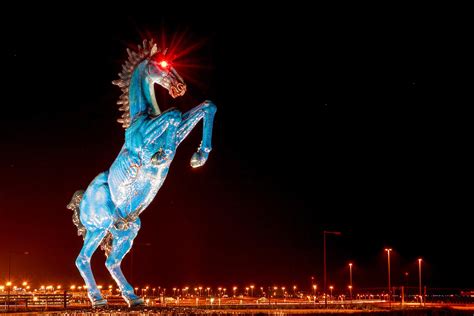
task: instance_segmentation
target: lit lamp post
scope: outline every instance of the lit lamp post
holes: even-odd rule
[[[387,252],[388,268],[388,288],[389,302],[389,306],[391,303],[391,281],[390,264],[390,254],[392,251],[392,249],[390,248],[386,248],[385,251]]]
[[[419,273],[419,292],[420,302],[420,306],[423,302],[422,289],[422,276],[421,267],[422,259],[420,258],[418,259]]]
[[[324,290],[325,304],[325,308],[327,308],[327,277],[326,250],[326,235],[329,234],[337,235],[337,236],[341,235],[341,232],[335,231],[323,231],[323,243],[324,243],[323,247],[324,255],[323,254],[324,262]]]
[[[254,285],[250,285],[251,293],[252,298],[253,297],[253,293]]]
[[[350,290],[350,299],[352,302],[352,290],[353,286],[352,279],[352,268],[353,264],[351,263],[349,263],[350,280],[349,288]]]
[[[332,299],[333,294],[332,293],[334,287],[333,286],[329,286],[330,292],[330,298]]]

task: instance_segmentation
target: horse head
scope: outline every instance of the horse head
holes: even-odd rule
[[[174,68],[172,62],[166,55],[166,50],[164,53],[158,52],[151,56],[148,62],[147,69],[148,77],[154,84],[158,84],[167,90],[173,98],[184,95],[186,91],[186,85],[181,77]]]
[[[137,51],[127,49],[128,55],[128,59],[122,66],[122,70],[119,74],[120,78],[111,82],[121,88],[122,94],[117,102],[120,106],[119,110],[123,112],[122,117],[117,120],[124,128],[128,128],[135,118],[143,113],[147,113],[152,116],[160,115],[161,111],[155,97],[154,84],[157,84],[166,89],[173,98],[184,95],[186,91],[186,85],[183,79],[174,68],[172,59],[167,56],[167,50],[162,51],[152,40],[148,41],[144,39],[143,46],[139,45]]]

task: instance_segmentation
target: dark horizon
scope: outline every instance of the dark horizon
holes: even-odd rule
[[[392,248],[392,285],[405,283],[404,272],[409,272],[409,284],[418,286],[417,258],[423,258],[424,283],[429,287],[473,288],[474,282],[469,253],[473,227],[468,218],[467,180],[468,112],[457,107],[465,103],[455,45],[466,20],[460,19],[453,23],[430,18],[423,8],[392,8],[375,17],[360,7],[340,9],[322,7],[316,12],[278,7],[273,15],[236,8],[243,20],[226,15],[216,16],[202,9],[199,14],[124,16],[42,16],[27,18],[15,12],[2,28],[5,32],[3,114],[0,118],[2,138],[0,208],[3,224],[0,233],[0,284],[7,279],[8,255],[11,250],[12,279],[23,277],[34,283],[80,283],[82,279],[73,263],[83,243],[71,220],[72,212],[65,208],[75,190],[84,189],[97,174],[109,168],[123,144],[123,130],[117,122],[119,89],[112,84],[126,56],[126,49],[151,36],[160,41],[165,33],[168,45],[182,35],[181,50],[193,47],[181,61],[194,66],[178,69],[188,84],[188,93],[176,101],[161,95],[161,103],[186,111],[208,98],[218,106],[213,137],[213,150],[206,166],[193,171],[188,162],[200,139],[199,127],[179,148],[164,185],[141,218],[143,224],[132,250],[134,259],[133,285],[190,286],[197,285],[228,286],[297,284],[309,288],[312,275],[321,286],[323,266],[323,230],[342,231],[342,236],[328,236],[328,274],[337,289],[348,285],[348,262],[354,262],[354,285],[361,287],[386,287],[386,247]],[[98,284],[113,284],[104,266],[104,256],[99,249],[91,260]],[[123,272],[130,278],[130,254],[124,259]]]

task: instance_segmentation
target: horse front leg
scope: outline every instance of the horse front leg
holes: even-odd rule
[[[176,150],[175,140],[178,128],[180,126],[182,119],[182,113],[176,109],[170,109],[159,116],[149,121],[144,127],[144,137],[145,147],[150,147],[154,148],[158,144],[160,147],[156,153],[153,151],[147,153],[152,155],[152,157],[145,157],[145,159],[151,158],[153,164],[160,165],[169,160],[174,154],[175,148]]]
[[[176,146],[178,146],[189,134],[201,119],[203,119],[203,134],[201,143],[197,150],[197,152],[193,154],[190,163],[193,168],[199,167],[205,164],[212,149],[212,132],[215,113],[217,109],[215,105],[210,101],[206,101],[187,112],[182,117],[182,121],[177,131],[176,140]]]

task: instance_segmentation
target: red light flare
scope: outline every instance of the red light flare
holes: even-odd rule
[[[160,67],[164,69],[168,69],[170,65],[166,60],[161,60],[159,63]]]
[[[191,83],[196,86],[205,87],[207,83],[202,82],[202,74],[198,71],[192,71],[195,69],[211,69],[210,63],[198,57],[193,53],[199,50],[207,42],[207,38],[202,38],[198,41],[191,39],[186,32],[181,31],[173,32],[169,39],[164,28],[163,28],[158,40],[158,45],[162,50],[168,48],[167,54],[168,62],[172,61],[172,65],[181,76],[182,76],[186,83]]]
[[[212,57],[205,53],[210,51],[207,47],[205,52],[199,51],[209,40],[207,37],[191,38],[190,33],[186,29],[176,30],[167,30],[166,26],[162,26],[160,34],[148,31],[142,31],[142,39],[155,39],[157,44],[163,53],[167,48],[166,55],[159,57],[158,61],[166,60],[169,67],[173,67],[185,81],[188,86],[190,84],[199,89],[207,89],[209,82],[202,79],[210,74],[210,70],[214,67],[210,61]],[[189,93],[184,96],[189,99]],[[133,44],[129,47],[133,48]]]

